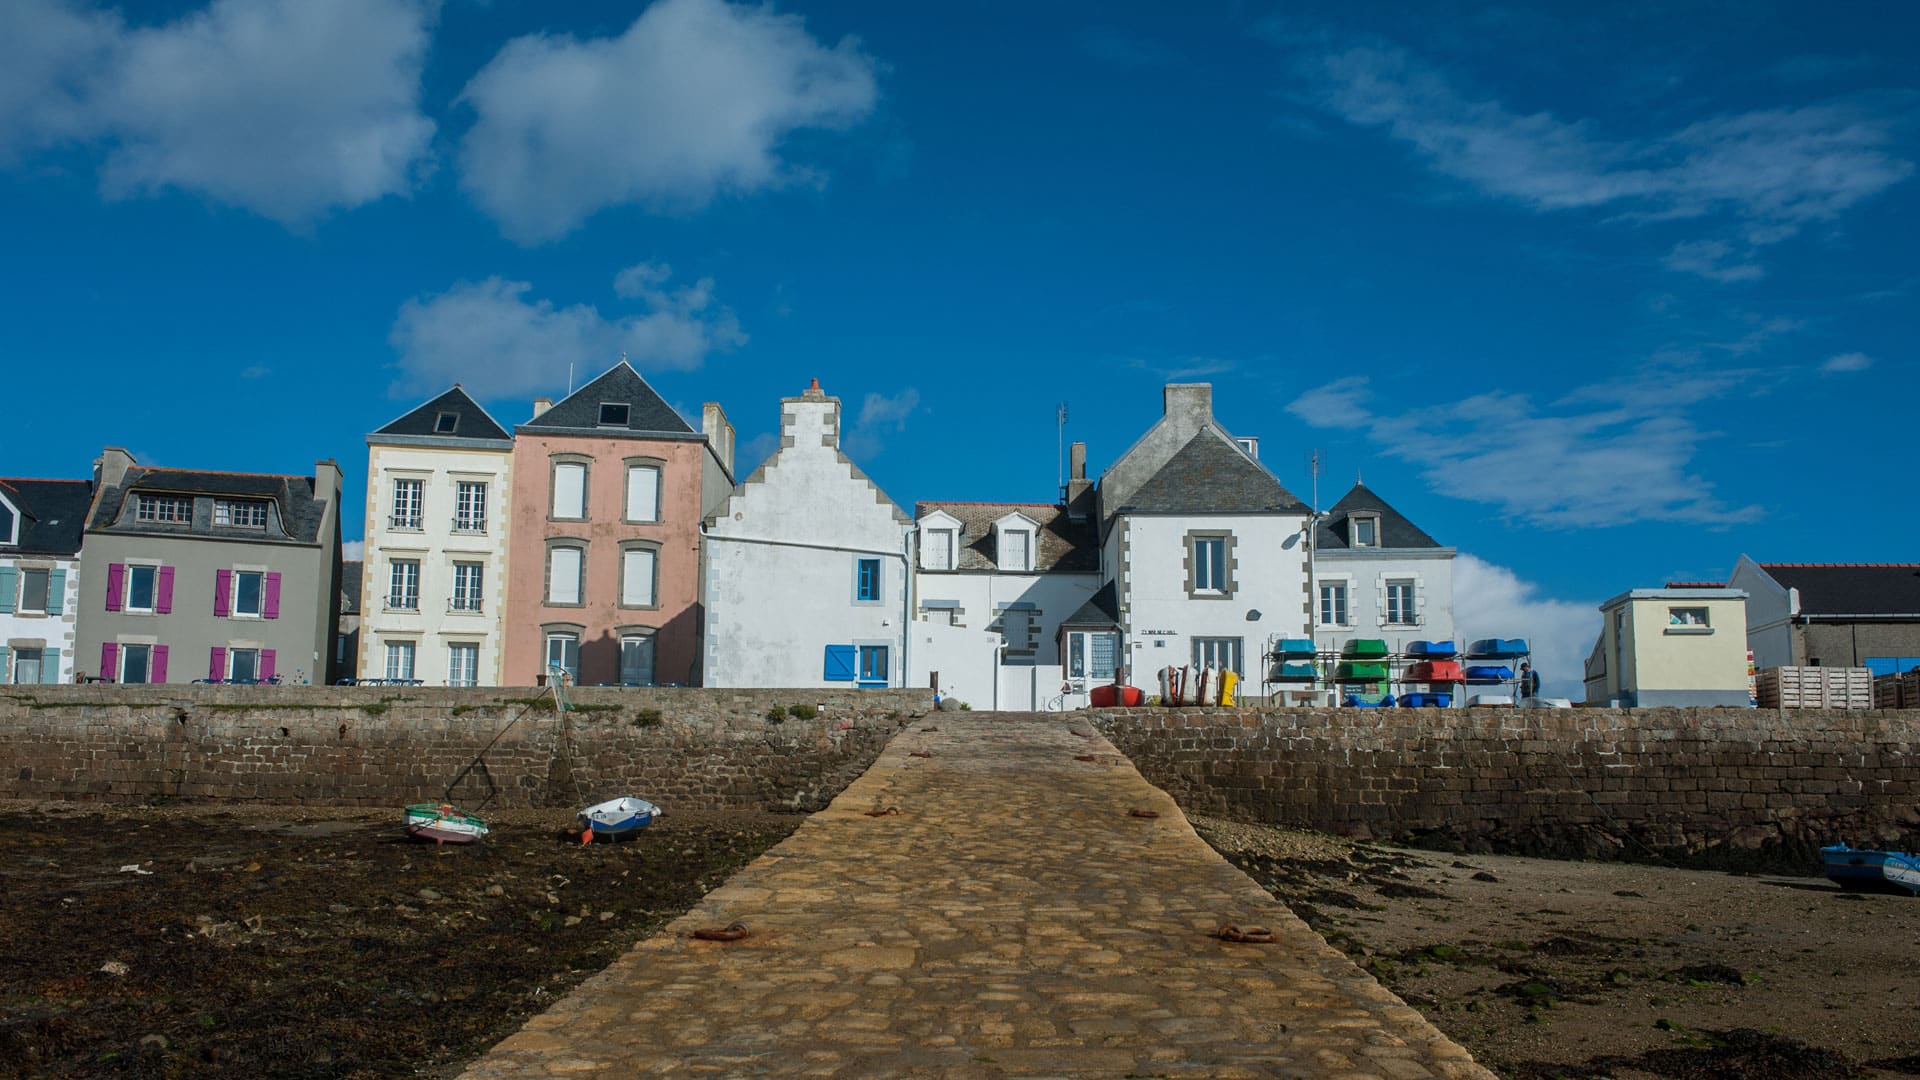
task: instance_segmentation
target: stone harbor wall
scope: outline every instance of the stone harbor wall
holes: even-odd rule
[[[1817,848],[1832,842],[1920,851],[1920,711],[1659,709],[1535,710],[1130,709],[1083,713],[1150,779],[1192,810],[1455,850],[1662,862],[1734,869],[1809,869],[1818,866]]]
[[[382,806],[441,800],[452,782],[454,802],[509,807],[571,806],[621,795],[636,795],[668,807],[817,810],[868,767],[899,727],[932,710],[931,692],[908,690],[843,691],[577,688],[569,691],[574,710],[558,714],[537,690],[351,687],[101,686],[0,687],[0,798],[147,802],[175,800]]]

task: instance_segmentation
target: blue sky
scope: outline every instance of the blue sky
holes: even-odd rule
[[[1186,4],[772,5],[343,0],[121,5],[15,0],[0,7],[0,352],[16,407],[1,473],[76,477],[107,443],[161,464],[289,472],[338,457],[358,506],[366,431],[458,379],[509,423],[625,353],[683,413],[717,399],[740,429],[745,458],[770,448],[779,399],[815,378],[847,403],[850,450],[895,499],[1046,500],[1056,488],[1056,403],[1099,469],[1158,416],[1163,381],[1212,381],[1218,416],[1305,499],[1309,451],[1322,451],[1322,506],[1357,476],[1463,554],[1457,604],[1465,629],[1554,640],[1548,676],[1573,675],[1598,623],[1593,604],[1629,587],[1723,577],[1742,551],[1766,561],[1905,561],[1915,558],[1909,427],[1915,416],[1920,9],[1908,4]]]

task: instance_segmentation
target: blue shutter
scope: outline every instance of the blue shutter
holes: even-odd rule
[[[18,569],[14,567],[0,567],[0,613],[12,613],[15,609],[15,601],[17,590]]]
[[[63,613],[63,605],[64,591],[67,571],[62,568],[57,568],[50,571],[49,588],[46,611],[50,615],[59,615]]]
[[[850,682],[855,680],[856,670],[856,648],[851,645],[827,645],[825,649],[824,680],[838,682],[842,681]]]
[[[43,648],[41,680],[42,684],[56,684],[60,682],[59,670],[61,651],[56,648]]]

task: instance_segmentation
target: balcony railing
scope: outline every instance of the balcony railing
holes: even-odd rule
[[[390,516],[390,529],[400,531],[421,531],[423,524],[423,518],[418,514],[404,515],[396,514]]]
[[[484,517],[466,517],[456,516],[453,520],[452,528],[455,533],[470,534],[482,534],[486,532],[486,522]]]
[[[384,601],[383,610],[390,612],[419,612],[419,607],[418,597],[396,596],[389,596]]]
[[[449,601],[448,608],[449,612],[479,614],[483,609],[482,600],[478,597],[468,598],[455,597]]]

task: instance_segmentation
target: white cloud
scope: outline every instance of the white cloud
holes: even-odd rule
[[[343,541],[341,545],[341,558],[345,561],[363,561],[365,544],[363,540],[354,540],[352,541]]]
[[[1456,632],[1462,643],[1481,637],[1526,638],[1531,646],[1533,667],[1541,674],[1543,695],[1579,701],[1584,698],[1584,663],[1601,628],[1596,603],[1573,602],[1545,597],[1537,586],[1522,579],[1511,570],[1462,552],[1454,560],[1454,616]]]
[[[638,370],[695,370],[711,353],[727,351],[748,341],[731,310],[715,301],[711,278],[680,289],[668,289],[669,267],[657,264],[641,264],[622,270],[615,280],[616,293],[639,308],[633,313],[609,318],[587,303],[561,307],[548,300],[530,298],[531,283],[491,277],[479,282],[460,282],[444,292],[403,303],[389,336],[404,374],[400,388],[411,392],[439,388],[458,380],[482,398],[522,395],[563,385],[569,362],[597,372],[625,353]]]
[[[567,35],[534,35],[513,39],[469,82],[461,98],[478,114],[460,149],[463,186],[514,240],[533,243],[562,237],[600,209],[632,202],[657,210],[696,210],[724,191],[756,191],[809,178],[814,174],[784,159],[782,144],[797,129],[844,129],[869,115],[877,98],[876,65],[850,37],[828,48],[808,34],[800,17],[716,0],[656,0],[620,37],[580,39]]]
[[[1672,249],[1664,261],[1667,268],[1676,272],[1691,273],[1724,283],[1755,280],[1764,276],[1765,270],[1760,264],[1749,259],[1750,249],[1737,255],[1732,245],[1722,240],[1699,240],[1681,242]]]
[[[437,6],[429,0],[222,0],[162,25],[131,28],[118,15],[59,0],[24,0],[0,6],[0,156],[62,143],[100,147],[102,192],[116,198],[174,187],[297,227],[325,214],[409,191],[427,156],[436,126],[419,111],[420,78]]]
[[[1745,249],[1780,242],[1812,223],[1828,220],[1911,176],[1915,166],[1894,152],[1901,111],[1846,102],[1763,110],[1710,118],[1672,131],[1635,137],[1603,137],[1588,120],[1564,120],[1548,112],[1518,113],[1498,100],[1469,97],[1437,70],[1402,49],[1384,44],[1316,50],[1300,64],[1313,83],[1316,104],[1356,125],[1377,128],[1410,145],[1436,170],[1483,192],[1541,211],[1607,207],[1626,219],[1649,221],[1729,215]],[[1719,248],[1684,244],[1669,257],[1669,266],[1723,280],[1751,280],[1759,270],[1722,240]]]
[[[918,389],[910,387],[892,395],[869,393],[865,395],[859,413],[842,438],[842,449],[849,457],[857,459],[875,456],[884,449],[886,435],[905,431],[909,420],[920,407],[920,395]]]
[[[1820,370],[1824,373],[1847,373],[1863,371],[1871,367],[1874,362],[1872,358],[1861,352],[1851,352],[1830,357],[1822,364]]]

